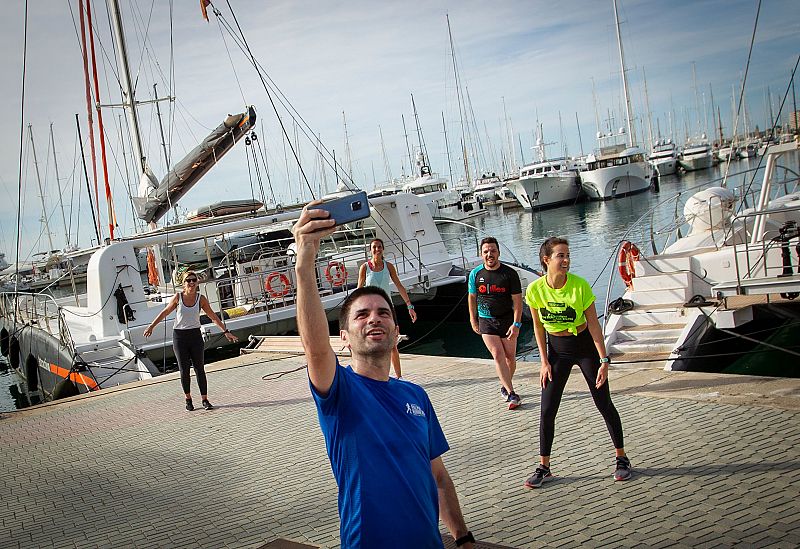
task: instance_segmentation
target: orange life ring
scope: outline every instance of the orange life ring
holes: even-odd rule
[[[636,245],[629,241],[624,241],[620,249],[618,257],[618,268],[620,275],[628,288],[632,287],[632,280],[635,276],[635,267],[634,262],[640,260],[640,251]]]
[[[265,288],[269,295],[274,298],[286,296],[292,289],[290,280],[288,278],[285,274],[278,272],[269,273],[265,283]],[[279,289],[273,288],[273,283],[276,279],[280,282],[281,288]]]
[[[336,262],[330,262],[325,269],[325,276],[327,280],[332,286],[337,287],[343,286],[347,282],[348,273],[343,262],[338,261]]]

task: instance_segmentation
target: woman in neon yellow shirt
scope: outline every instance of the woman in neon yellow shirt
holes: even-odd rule
[[[589,284],[582,278],[569,272],[570,257],[568,240],[551,236],[541,245],[540,262],[546,274],[530,284],[524,298],[530,308],[534,322],[534,331],[541,358],[540,382],[542,389],[540,421],[540,465],[524,485],[529,488],[537,488],[553,478],[550,468],[550,456],[555,429],[555,420],[563,392],[574,364],[579,366],[588,385],[596,406],[604,418],[616,452],[615,480],[628,480],[631,475],[631,464],[624,451],[622,424],[618,413],[611,400],[608,379],[608,368],[610,360],[607,355],[602,332],[594,305],[595,297]]]

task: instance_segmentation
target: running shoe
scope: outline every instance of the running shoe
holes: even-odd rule
[[[530,489],[539,488],[543,483],[554,479],[548,466],[539,465],[533,474],[524,483],[525,487]]]
[[[521,405],[521,400],[519,396],[514,392],[510,392],[508,398],[508,409],[513,410],[517,408]]]
[[[504,386],[501,385],[500,393],[503,400],[503,401],[507,401],[508,399],[509,394],[507,390]]]
[[[631,478],[631,463],[628,457],[624,456],[617,456],[616,459],[616,464],[615,471],[613,476],[615,481],[622,481],[627,480]]]
[[[185,407],[187,411],[193,411],[194,409],[192,399],[186,399],[185,402]]]
[[[205,410],[210,410],[214,409],[213,405],[207,399],[203,399],[205,400],[202,400],[202,405]]]

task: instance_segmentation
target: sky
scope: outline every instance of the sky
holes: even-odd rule
[[[254,104],[258,114],[257,133],[268,167],[259,169],[266,196],[284,204],[308,199],[326,183],[330,190],[336,177],[330,168],[322,175],[319,156],[297,123],[282,109],[273,107],[260,77],[227,29],[240,26],[253,56],[299,114],[307,127],[351,174],[355,184],[365,189],[410,172],[407,148],[418,146],[412,96],[432,170],[456,181],[464,175],[457,89],[469,107],[468,125],[478,130],[467,134],[467,147],[481,150],[471,169],[501,172],[511,163],[531,162],[537,120],[542,126],[549,156],[589,154],[596,146],[596,132],[625,126],[612,0],[431,1],[427,2],[218,0],[215,4],[223,16],[202,20],[198,1],[120,1],[138,101],[153,99],[155,82],[159,96],[173,95],[176,99],[159,103],[167,153],[162,145],[158,116],[152,103],[138,108],[146,156],[158,180],[176,162],[229,114]],[[79,114],[86,161],[90,161],[77,0],[29,2],[26,51],[23,47],[24,2],[7,3],[0,24],[2,118],[5,130],[0,135],[0,192],[9,199],[0,201],[0,250],[9,262],[17,255],[17,207],[21,207],[20,260],[51,247],[42,220],[46,216],[53,248],[88,244],[95,238],[78,144],[75,115]],[[712,93],[726,137],[733,133],[732,97],[741,84],[757,14],[758,0],[619,0],[622,38],[639,143],[647,142],[649,108],[652,132],[682,142],[687,134],[717,134],[719,122],[712,118]],[[761,6],[745,92],[749,129],[764,128],[778,111],[800,51],[800,24],[796,0],[765,0]],[[225,199],[260,197],[259,182],[243,140],[178,203],[182,212]],[[103,107],[110,183],[119,234],[130,235],[139,229],[128,198],[136,189],[123,110]],[[105,2],[93,0],[101,104],[118,104],[121,100]],[[99,166],[101,199],[100,220],[108,237],[102,170]],[[283,136],[281,124],[300,157],[306,184]],[[450,23],[457,67],[454,71],[446,17]],[[25,52],[25,96],[21,100]],[[792,107],[791,89],[783,120]],[[99,137],[95,129],[98,163],[100,158]]]

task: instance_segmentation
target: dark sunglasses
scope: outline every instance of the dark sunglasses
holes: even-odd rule
[[[191,283],[196,283],[198,279],[196,278],[188,278],[184,280],[184,282]]]

